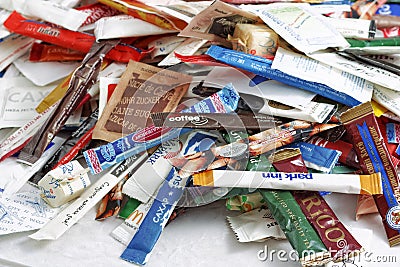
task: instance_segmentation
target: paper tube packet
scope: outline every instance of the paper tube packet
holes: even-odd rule
[[[273,216],[278,223],[293,248],[297,251],[300,258],[300,262],[303,266],[312,265],[320,265],[330,261],[330,253],[322,242],[318,235],[307,220],[301,209],[290,192],[286,191],[266,190],[260,190],[260,192],[267,203],[267,205]]]
[[[78,10],[88,14],[88,16],[86,20],[81,24],[81,27],[84,26],[88,25],[93,24],[98,20],[104,17],[110,17],[115,15],[120,14],[120,11],[109,6],[99,3],[93,3],[95,4],[91,4],[75,8]]]
[[[34,163],[41,155],[47,145],[57,133],[64,125],[68,118],[78,105],[81,99],[85,96],[87,91],[97,78],[102,64],[102,61],[106,53],[112,49],[118,42],[117,40],[96,43],[87,55],[81,65],[77,68],[73,74],[66,93],[44,125],[32,138],[20,153],[19,158],[22,161],[28,164]]]
[[[83,12],[76,9],[70,8],[48,1],[37,1],[33,2],[28,0],[19,0],[17,5],[14,6],[16,11],[29,17],[33,17],[50,23],[55,24],[72,31],[77,31],[80,26],[87,20],[89,14]]]
[[[186,113],[184,114],[176,112],[160,112],[156,113],[152,113],[151,117],[156,127],[186,128],[203,129],[212,129],[216,130],[225,129],[233,129],[244,128],[254,130],[263,130],[272,128],[277,124],[282,123],[282,121],[272,116],[261,114],[256,114],[246,113],[242,114],[232,113]]]
[[[97,40],[102,40],[106,39],[136,37],[155,35],[159,35],[169,33],[176,32],[176,30],[170,30],[163,28],[142,20],[133,17],[129,15],[118,15],[116,16],[100,18],[95,24],[94,34],[95,34]]]
[[[28,141],[45,122],[50,115],[53,110],[55,109],[56,105],[54,105],[49,108],[44,111],[45,112],[40,113],[31,120],[21,127],[7,138],[1,142],[0,147],[0,161],[5,159],[11,156],[22,149],[23,147]]]
[[[309,222],[316,231],[324,244],[329,250],[334,261],[339,261],[342,259],[348,259],[362,252],[363,248],[346,228],[341,221],[340,221],[321,195],[317,192],[295,191],[292,194],[297,203],[300,207]]]
[[[0,43],[0,71],[4,70],[8,66],[15,60],[26,53],[30,48],[34,42],[34,39],[24,36],[16,34],[13,34]]]
[[[149,212],[153,204],[155,199],[151,198],[147,203],[140,203],[127,217],[124,222],[113,230],[110,235],[115,239],[126,246],[127,246],[138,231],[145,218]],[[158,189],[157,192],[158,194]]]
[[[39,171],[29,180],[32,184],[37,185],[40,180],[49,172],[53,169],[59,166],[67,163],[63,158],[67,156],[71,161],[74,156],[72,154],[76,155],[79,151],[79,147],[80,149],[84,148],[82,146],[78,147],[74,146],[78,144],[83,141],[84,144],[87,144],[89,140],[81,140],[82,137],[86,135],[87,132],[91,130],[97,121],[98,117],[98,110],[95,110],[86,120],[82,122],[78,129],[72,133],[53,156],[45,165],[40,171]],[[59,162],[62,160],[64,162]]]
[[[29,56],[29,61],[36,62],[60,61],[79,61],[83,60],[85,55],[83,52],[77,51],[72,49],[54,45],[38,43],[35,42],[32,46]]]
[[[148,261],[151,253],[171,214],[175,206],[182,195],[184,187],[185,187],[189,177],[181,177],[174,168],[173,168],[164,182],[161,186],[153,203],[138,230],[121,256],[121,258],[127,261],[138,264],[143,265]]]
[[[376,32],[376,28],[380,25],[374,20],[363,19],[345,18],[333,18],[327,17],[327,22],[332,25],[340,32],[343,37],[348,38],[354,38],[365,39],[374,38]]]
[[[90,168],[92,173],[98,173],[116,163],[121,161],[125,158],[138,153],[166,141],[176,137],[186,132],[191,129],[182,129],[158,128],[154,126],[150,126],[121,138],[114,141],[104,146],[98,148],[85,151],[84,155],[87,163]],[[217,93],[203,100],[182,112],[233,112],[237,107],[239,96],[235,89],[230,85],[228,85]]]
[[[374,197],[380,215],[383,223],[390,246],[396,245],[400,243],[400,222],[399,218],[400,208],[400,204],[399,179],[396,170],[393,165],[390,155],[384,142],[377,122],[375,118],[371,104],[369,102],[358,106],[342,114],[341,119],[345,126],[347,131],[352,137],[352,141],[360,163],[361,170],[366,174],[380,172],[382,177],[382,182],[383,194]]]
[[[332,88],[337,91],[348,95],[361,103],[368,101],[371,99],[373,91],[373,81],[367,80],[366,78],[360,77],[347,71],[328,65],[301,54],[279,47],[277,50],[276,54],[271,66],[272,69],[276,69],[289,75],[312,82],[322,83]]]
[[[206,54],[219,61],[244,70],[249,71],[257,75],[271,79],[296,87],[316,93],[327,98],[349,106],[355,106],[362,103],[344,92],[340,92],[326,85],[320,83],[312,82],[295,77],[284,73],[278,70],[271,68],[272,61],[261,57],[255,56],[237,51],[235,51],[212,45],[208,50]]]
[[[239,187],[292,190],[327,191],[351,194],[357,194],[376,195],[382,193],[381,178],[381,173],[376,173],[367,175],[345,174],[300,173],[274,172],[267,172],[228,170],[210,170],[199,173],[193,174],[193,181],[194,185],[225,187]]]
[[[172,168],[171,164],[163,157],[169,154],[178,154],[182,148],[182,143],[177,139],[173,139],[168,141],[163,142],[149,157],[127,181],[122,189],[122,193],[143,203],[149,202],[156,192],[159,187],[165,179]]]

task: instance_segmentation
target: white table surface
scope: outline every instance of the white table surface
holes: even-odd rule
[[[261,243],[238,243],[232,231],[227,225],[225,217],[240,213],[226,211],[223,201],[218,201],[209,205],[190,209],[166,227],[159,240],[147,265],[148,267],[179,266],[203,267],[208,266],[258,266],[281,267],[300,266],[298,262],[282,262],[276,259],[263,261],[258,259],[257,254],[267,245],[269,249],[283,249],[288,252],[291,248],[287,240],[278,241],[272,240]],[[123,221],[114,217],[101,222],[93,220],[95,213],[93,208],[87,215],[56,241],[34,241],[27,236],[33,232],[17,233],[0,237],[0,266],[136,266],[119,258],[125,247],[108,234]],[[333,194],[325,197],[338,216],[363,246],[372,252],[369,262],[362,261],[345,265],[341,263],[333,266],[337,267],[348,266],[369,267],[382,266],[399,266],[400,260],[400,246],[389,248],[380,218],[377,214],[364,216],[359,221],[355,221],[354,214],[356,199],[355,195]],[[397,263],[376,263],[383,258],[394,254],[397,258]],[[359,231],[360,228],[373,230]]]

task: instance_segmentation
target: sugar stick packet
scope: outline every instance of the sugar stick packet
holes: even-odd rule
[[[133,237],[128,246],[121,256],[122,259],[137,264],[144,265],[149,259],[151,253],[171,214],[175,206],[182,195],[184,189],[189,178],[188,176],[180,176],[177,171],[173,168],[159,190],[155,199],[151,207],[136,233]]]
[[[321,195],[317,192],[295,191],[292,194],[298,204],[309,222],[314,228],[319,235],[326,247],[330,249],[331,256],[334,261],[337,261],[343,258],[347,259],[362,252],[363,248],[345,227],[341,221],[340,221]]]
[[[19,160],[27,164],[33,164],[40,156],[43,152],[45,148],[55,135],[59,132],[66,122],[68,118],[78,106],[80,102],[85,96],[88,90],[95,81],[99,73],[105,54],[113,48],[120,40],[114,40],[112,41],[104,41],[99,43],[95,43],[79,67],[74,71],[66,93],[60,101],[54,111],[47,120],[45,124],[32,138],[22,150],[19,156]]]
[[[330,261],[330,253],[322,242],[318,235],[309,223],[298,204],[296,202],[291,193],[287,191],[265,190],[260,190],[260,191],[267,203],[268,207],[292,246],[297,251],[300,258],[300,262],[303,266],[312,265],[320,265]]]
[[[169,14],[160,9],[155,5],[146,5],[144,1],[117,0],[99,0],[99,2],[112,7],[121,11],[122,12],[134,17],[138,18],[158,26],[166,29],[173,30],[182,30],[187,24],[187,22],[175,16]]]
[[[213,45],[208,50],[206,54],[217,60],[220,63],[224,63],[253,73],[260,76],[278,81],[288,85],[309,91],[349,106],[355,106],[361,103],[360,101],[355,98],[342,88],[334,88],[319,82],[315,82],[293,76],[271,67],[273,62],[274,61],[268,59],[221,47]]]
[[[85,22],[89,15],[87,13],[71,8],[64,7],[58,4],[47,1],[43,1],[41,0],[33,2],[29,0],[19,0],[15,0],[16,3],[18,1],[18,5],[15,5],[15,10],[20,13],[30,17],[34,17],[51,23],[56,24],[65,28],[73,31],[77,31],[80,26]]]
[[[212,170],[193,174],[193,183],[196,185],[223,187],[240,187],[291,190],[326,191],[351,194],[359,194],[374,195],[382,193],[381,178],[381,173],[376,173],[368,175],[344,174],[301,173],[273,172],[239,171],[223,170]]]
[[[400,209],[399,179],[395,168],[393,165],[391,157],[384,141],[370,103],[368,102],[349,110],[341,115],[341,119],[345,126],[347,131],[350,135],[360,163],[360,167],[364,174],[368,174],[380,172],[382,177],[382,182],[383,194],[374,197],[380,215],[383,223],[390,246],[396,245],[400,243],[400,221],[397,220]]]

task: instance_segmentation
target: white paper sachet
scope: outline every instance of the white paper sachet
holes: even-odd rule
[[[398,116],[400,116],[400,93],[399,91],[395,91],[378,85],[374,85],[373,98],[375,101],[392,112]]]
[[[0,198],[0,236],[6,234],[21,232],[39,229],[51,219],[56,216],[60,209],[61,208],[52,208],[39,197],[40,191],[36,190],[32,191],[18,193],[11,196]]]
[[[23,145],[27,140],[33,136],[36,132],[45,122],[50,115],[54,108],[56,107],[57,103],[34,117],[24,125],[22,126],[0,143],[0,159],[9,154],[15,149]]]
[[[207,41],[208,40],[204,40],[195,38],[188,38],[179,45],[166,57],[157,65],[160,66],[171,66],[177,64],[181,62],[175,55],[175,53],[183,55],[194,55]]]
[[[286,239],[285,235],[281,229],[279,225],[272,216],[272,215],[268,208],[262,207],[245,213],[234,217],[226,216],[230,227],[234,232],[238,241],[241,242],[250,242],[254,241],[258,242],[262,242],[268,239],[274,238],[275,239]]]
[[[5,68],[28,51],[32,45],[34,41],[34,39],[25,36],[13,34],[6,38],[3,42],[0,42],[0,71],[4,70]]]
[[[8,17],[11,13],[12,12],[5,10],[1,10],[0,8],[0,39],[4,38],[10,35],[11,34],[3,25],[4,22]]]
[[[31,81],[38,86],[45,86],[51,83],[59,80],[67,76],[78,67],[80,63],[74,62],[33,62],[29,61],[29,56],[27,55],[17,59],[13,63],[16,68],[27,78]]]
[[[4,100],[0,104],[0,128],[7,127],[21,127],[38,115],[37,111],[35,109],[44,98],[55,86],[53,85],[39,87],[33,84],[27,79],[23,77],[18,77],[16,78],[4,78],[0,79],[0,99]]]
[[[341,34],[331,25],[325,20],[323,16],[312,9],[308,3],[271,3],[273,4],[264,5],[242,6],[246,9],[255,13],[271,28],[284,39],[298,50],[308,54],[329,48],[336,48],[343,49],[350,46]]]
[[[119,15],[115,16],[102,18],[95,23],[94,33],[96,37],[96,40],[100,40],[117,38],[132,37],[147,36],[152,35],[156,35],[177,32],[173,30],[168,30],[155,25],[140,19],[135,18],[129,15]]]

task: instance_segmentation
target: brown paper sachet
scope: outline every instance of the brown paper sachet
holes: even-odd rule
[[[93,138],[111,142],[128,134],[144,128],[151,123],[150,114],[154,112],[165,112],[174,111],[182,97],[184,96],[188,88],[192,78],[191,76],[168,70],[155,67],[142,63],[131,61],[128,66],[109,101],[106,106],[93,132]]]

